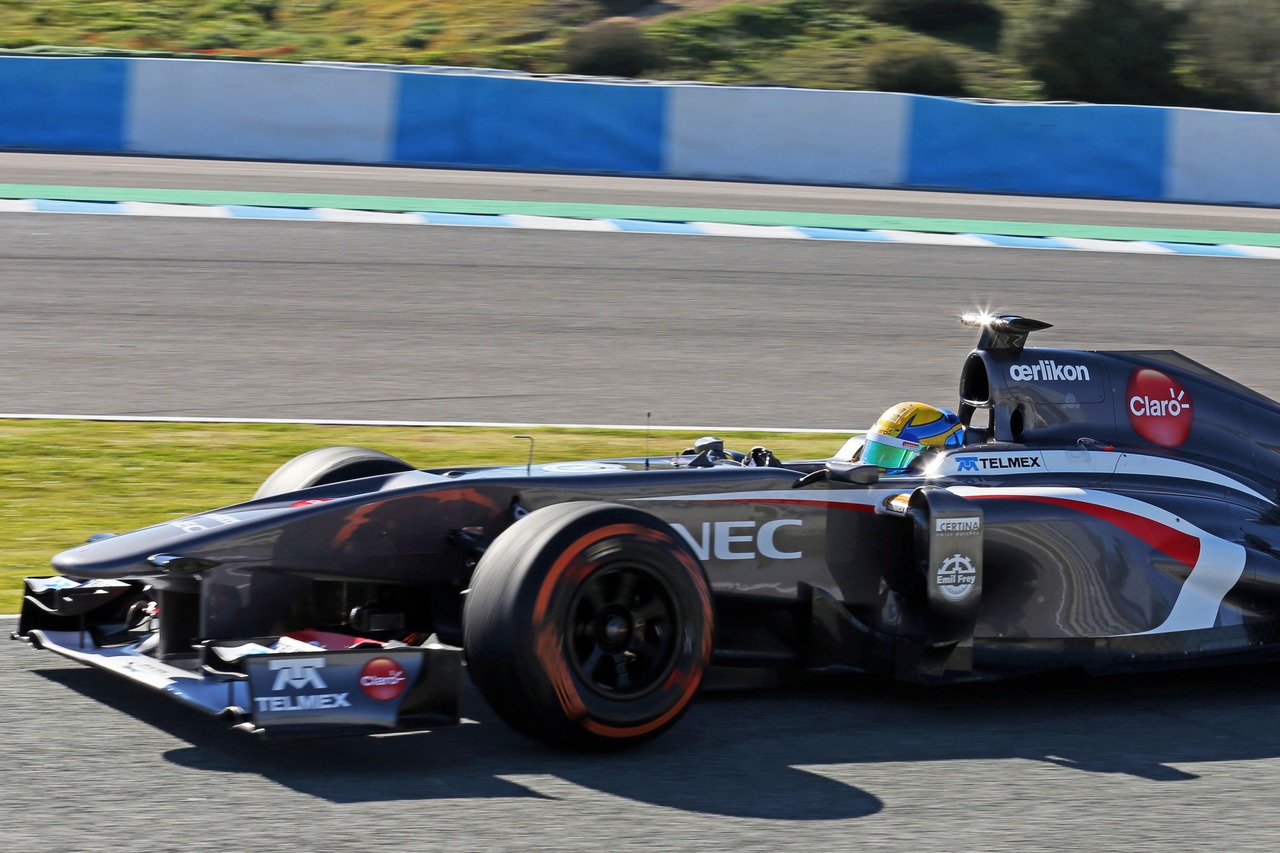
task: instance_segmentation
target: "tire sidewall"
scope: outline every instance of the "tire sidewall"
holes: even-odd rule
[[[616,504],[560,504],[530,514],[504,533],[480,561],[466,607],[496,608],[509,630],[510,649],[498,649],[492,637],[476,643],[470,620],[464,617],[469,665],[481,675],[477,682],[496,710],[518,728],[549,740],[581,746],[609,747],[638,742],[666,730],[684,712],[698,688],[711,656],[713,614],[710,590],[705,574],[690,548],[669,525],[641,510]],[[676,632],[671,659],[658,681],[642,693],[624,698],[611,697],[587,682],[570,659],[569,639],[576,595],[594,574],[619,568],[637,570],[659,583],[674,612]],[[506,658],[507,665],[495,665],[494,658]],[[493,628],[495,612],[489,612],[488,624]]]
[[[334,446],[314,449],[288,460],[268,476],[253,496],[254,500],[270,498],[316,486],[371,476],[415,470],[409,463],[383,452],[355,446]]]

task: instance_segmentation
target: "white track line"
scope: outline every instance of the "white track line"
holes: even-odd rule
[[[210,418],[171,416],[130,416],[30,413],[0,413],[0,420],[65,420],[95,422],[225,424],[298,425],[400,427],[471,427],[525,429],[539,428],[677,431],[710,433],[729,432],[805,433],[845,435],[860,434],[863,430],[819,429],[786,427],[736,427],[689,425],[605,424],[429,421],[350,420],[324,419],[222,418]]]

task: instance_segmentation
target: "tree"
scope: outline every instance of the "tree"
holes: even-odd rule
[[[1001,12],[986,0],[866,0],[865,11],[868,16],[877,20],[925,30],[942,30],[971,25],[991,25],[1000,23]]]
[[[1013,54],[1044,86],[1044,92],[1049,99],[1126,104],[1167,104],[1180,102],[1185,93],[1174,72],[1177,61],[1175,45],[1186,17],[1181,4],[1172,0],[1037,0],[1011,30],[1009,41]]]
[[[1192,62],[1198,83],[1207,91],[1214,106],[1241,109],[1280,110],[1280,5],[1273,0],[1196,0],[1190,10],[1189,42],[1192,49]]]

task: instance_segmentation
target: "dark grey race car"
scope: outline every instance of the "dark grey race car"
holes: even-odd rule
[[[17,638],[134,680],[258,733],[300,735],[440,727],[458,723],[462,665],[498,714],[518,730],[553,743],[599,750],[636,744],[669,728],[689,705],[710,665],[800,669],[840,668],[920,681],[992,678],[1065,666],[1107,671],[1253,660],[1280,652],[1280,405],[1174,352],[1094,352],[1025,348],[1027,335],[1048,325],[1012,315],[966,317],[983,333],[961,369],[959,409],[966,445],[921,459],[901,475],[858,463],[855,437],[833,459],[783,463],[764,450],[734,454],[711,440],[679,456],[485,468],[419,470],[391,456],[359,448],[324,448],[287,462],[251,501],[88,543],[55,556],[56,577],[28,578]]]

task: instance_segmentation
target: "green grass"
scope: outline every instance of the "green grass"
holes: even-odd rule
[[[121,532],[249,499],[264,479],[282,463],[300,453],[323,446],[350,444],[383,450],[422,468],[475,464],[524,464],[529,443],[512,439],[517,429],[351,427],[294,425],[227,425],[0,420],[0,527],[5,557],[0,568],[0,614],[18,612],[22,577],[51,575],[49,560],[56,552],[79,544],[96,532]],[[545,462],[646,454],[643,431],[536,429],[536,461]],[[838,450],[842,437],[829,434],[734,433],[724,436],[731,447],[769,446],[784,458],[823,458]],[[654,455],[668,455],[686,448],[697,436],[660,430],[651,437]]]
[[[123,49],[292,61],[329,60],[508,68],[543,73],[565,72],[564,43],[575,30],[610,16],[609,4],[595,0],[191,0],[0,0],[0,49],[60,44],[82,50]],[[638,20],[666,58],[666,65],[644,74],[655,79],[693,79],[729,83],[852,89],[867,88],[866,62],[870,49],[883,42],[928,42],[941,48],[961,66],[968,89],[976,96],[1012,98],[1037,96],[1039,89],[1022,68],[998,53],[998,28],[927,34],[876,22],[861,14],[862,0],[757,0],[717,4],[715,8]],[[1027,0],[991,0],[1008,16],[1023,8]]]
[[[871,18],[874,0],[692,0],[670,3],[667,14],[631,17],[649,43],[629,32],[610,36],[591,26],[617,14],[657,4],[619,0],[0,0],[0,49],[71,55],[138,50],[153,55],[232,57],[260,61],[317,60],[500,68],[552,74],[571,72],[571,56],[596,58],[582,66],[601,74],[634,74],[657,80],[695,80],[730,84],[868,90],[880,79],[888,87],[991,99],[1034,100],[1046,98],[1046,88],[1016,57],[1011,36],[1044,13],[1041,0],[984,0],[990,12],[914,28]],[[1170,46],[1177,57],[1172,80],[1164,80],[1158,104],[1234,109],[1280,109],[1274,91],[1280,72],[1275,46],[1280,43],[1280,22],[1269,0],[1204,0],[1195,5],[1182,33]],[[959,76],[942,91],[905,56],[953,63]],[[1105,58],[1094,56],[1095,77],[1113,73]],[[918,69],[910,74],[883,75],[896,64]],[[617,66],[619,55],[635,60]]]

